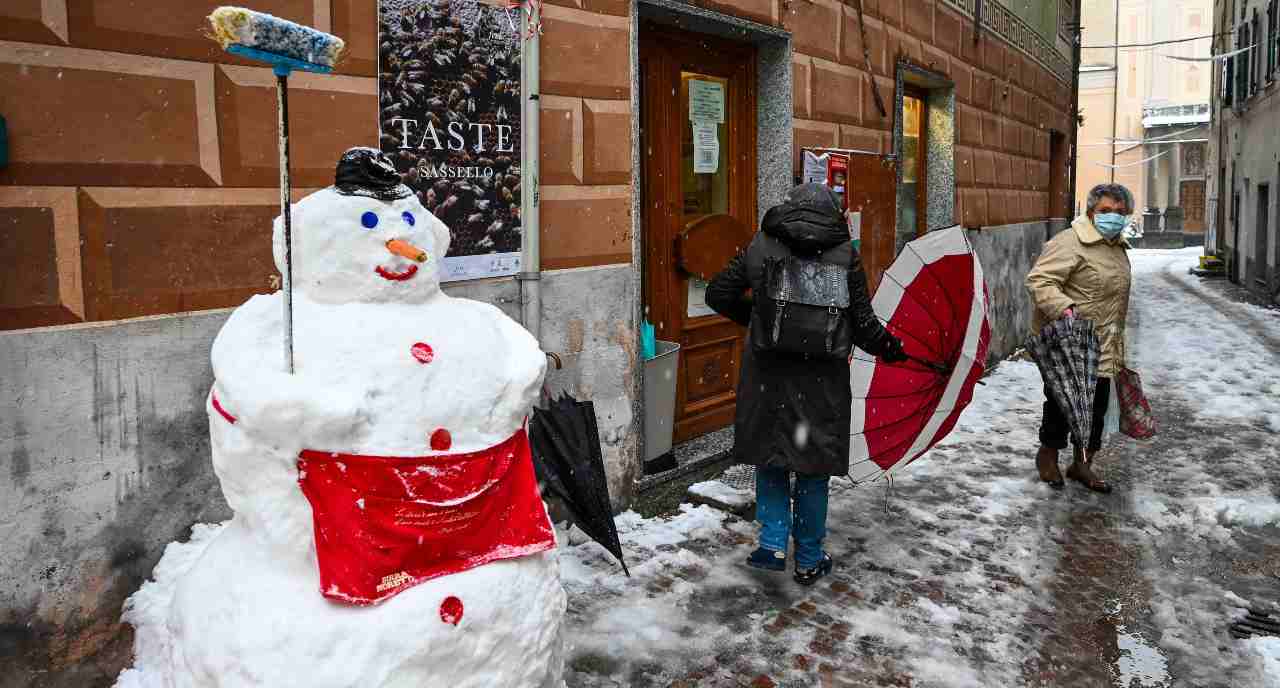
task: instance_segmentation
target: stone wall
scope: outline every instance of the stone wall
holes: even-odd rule
[[[1033,308],[1031,297],[1024,284],[1027,275],[1039,257],[1046,241],[1068,225],[1064,220],[1025,223],[995,227],[985,227],[980,231],[969,231],[968,236],[983,267],[990,297],[990,316],[992,324],[992,339],[987,362],[990,365],[1006,357],[1024,345],[1029,334]]]

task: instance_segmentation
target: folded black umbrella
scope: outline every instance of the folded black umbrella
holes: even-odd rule
[[[577,526],[616,557],[629,577],[629,572],[624,561],[613,515],[601,450],[599,434],[592,402],[577,400],[565,393],[559,399],[550,401],[546,408],[535,408],[530,424],[530,439],[537,476],[546,489],[560,498],[571,513]]]
[[[1047,389],[1065,416],[1078,447],[1086,447],[1092,430],[1094,390],[1097,384],[1100,353],[1100,343],[1091,320],[1075,318],[1064,318],[1048,324],[1038,333],[1028,339],[1027,350],[1038,365]]]

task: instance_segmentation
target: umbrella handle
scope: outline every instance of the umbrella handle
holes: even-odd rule
[[[954,370],[942,364],[912,356],[908,356],[908,360],[918,364],[942,375],[949,375]]]

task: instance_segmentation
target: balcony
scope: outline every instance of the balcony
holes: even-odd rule
[[[1143,127],[1148,128],[1176,125],[1207,123],[1211,120],[1210,104],[1206,102],[1196,104],[1159,106],[1145,107],[1143,111]]]

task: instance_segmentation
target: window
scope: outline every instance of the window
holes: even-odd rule
[[[1274,81],[1277,62],[1280,57],[1280,35],[1278,35],[1280,27],[1280,10],[1277,6],[1277,0],[1270,0],[1267,12],[1268,19],[1267,64],[1266,78],[1268,82]]]
[[[1252,34],[1254,41],[1250,53],[1251,57],[1250,86],[1250,94],[1256,93],[1258,89],[1263,69],[1261,46],[1265,41],[1259,16],[1255,8],[1253,15],[1252,23],[1253,27]]]
[[[1235,83],[1236,56],[1225,59],[1223,66],[1222,91],[1222,107],[1227,108],[1232,107],[1233,103]]]
[[[1237,107],[1242,107],[1249,96],[1250,74],[1252,51],[1247,51],[1239,54],[1236,58],[1238,62],[1236,66],[1236,97],[1234,103]],[[1250,27],[1244,23],[1239,30],[1237,44],[1237,49],[1244,49],[1250,47]]]

